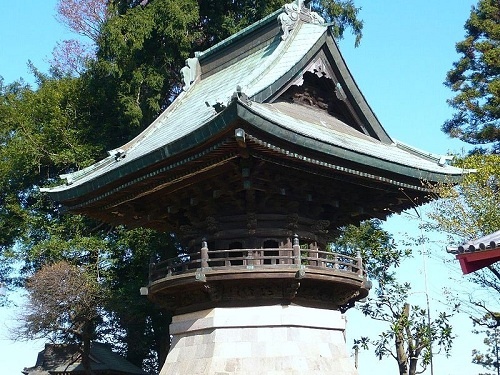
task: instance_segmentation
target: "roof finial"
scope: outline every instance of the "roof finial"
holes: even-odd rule
[[[309,9],[303,7],[305,0],[296,0],[283,6],[284,12],[278,15],[278,21],[280,24],[283,31],[282,40],[286,40],[290,34],[290,33],[298,23],[299,19],[304,22],[318,24],[324,24],[324,19],[315,12],[313,12]]]

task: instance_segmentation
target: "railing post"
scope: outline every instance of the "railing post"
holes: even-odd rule
[[[361,255],[361,253],[358,249],[356,257],[357,261],[357,263],[358,271],[357,269],[358,276],[363,277],[363,263]]]
[[[254,267],[254,253],[252,250],[248,250],[247,252],[246,261],[245,259],[247,269],[253,269]]]
[[[201,255],[201,268],[207,268],[209,267],[208,263],[209,259],[208,252],[208,248],[207,243],[205,239],[202,240]]]
[[[315,258],[315,260],[311,260],[311,265],[319,266],[321,267],[323,266],[323,262],[324,261],[320,260],[319,251],[318,249],[310,249],[309,252],[309,257],[311,258]]]
[[[293,250],[294,264],[299,265],[301,264],[301,259],[300,248],[299,239],[297,234],[295,234],[293,238],[293,247],[292,245]]]

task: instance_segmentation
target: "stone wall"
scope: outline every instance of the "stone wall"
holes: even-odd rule
[[[217,308],[175,316],[170,328],[174,337],[171,349],[160,375],[181,375],[202,374],[211,375],[234,374],[270,375],[313,374],[357,375],[353,360],[347,355],[345,340],[345,318],[337,311],[309,308],[292,305],[286,306],[277,305],[270,306],[235,308]]]

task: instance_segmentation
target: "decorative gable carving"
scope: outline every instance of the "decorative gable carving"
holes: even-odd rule
[[[278,22],[280,23],[283,33],[282,40],[286,40],[291,32],[295,27],[299,20],[309,23],[321,24],[325,22],[323,18],[318,14],[310,10],[303,5],[303,0],[297,0],[297,1],[284,5],[285,13],[280,14],[278,17]]]
[[[317,74],[321,71],[308,71],[304,73],[299,80],[296,80],[275,102],[281,101],[314,107],[327,112],[343,122],[360,131],[364,132],[360,125],[356,115],[352,113],[342,87],[326,74]]]
[[[182,68],[180,72],[183,78],[184,85],[183,88],[184,91],[187,91],[200,74],[201,69],[198,58],[188,58],[186,61],[186,65]]]

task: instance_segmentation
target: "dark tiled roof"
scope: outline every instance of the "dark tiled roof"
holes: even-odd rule
[[[456,259],[459,261],[463,274],[468,274],[490,266],[500,260],[500,231],[498,231],[488,235],[466,243],[456,247],[447,247],[447,251],[456,255]]]
[[[80,353],[77,345],[66,345],[46,344],[44,350],[39,353],[36,363],[34,367],[24,369],[23,373],[27,375],[47,375],[67,373],[80,374],[84,373],[84,369],[81,361]],[[95,342],[91,345],[91,357],[90,359],[92,371],[97,374],[122,375],[145,375],[146,373],[136,366],[127,361],[124,357],[112,351],[109,345]]]
[[[477,239],[470,241],[458,246],[450,246],[446,248],[449,253],[458,254],[466,252],[471,252],[488,250],[492,250],[500,247],[500,230],[495,232]]]

